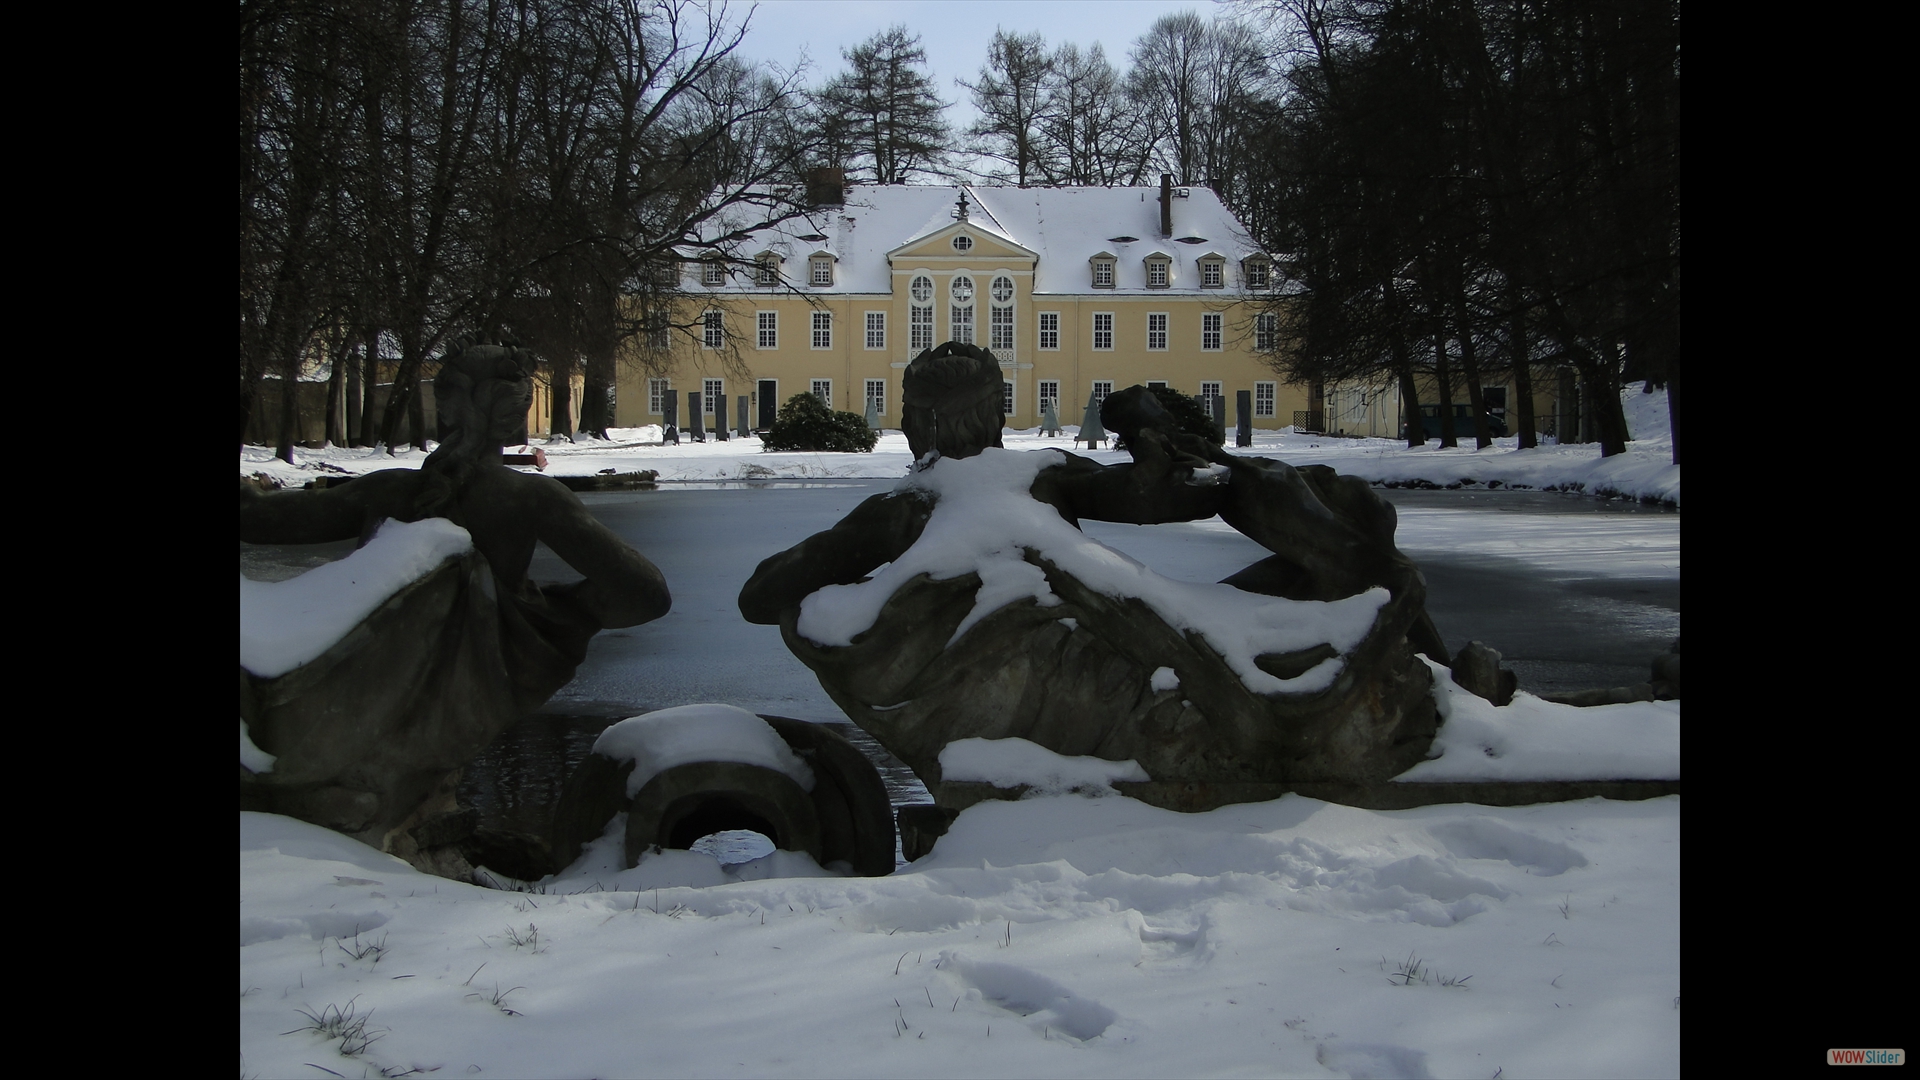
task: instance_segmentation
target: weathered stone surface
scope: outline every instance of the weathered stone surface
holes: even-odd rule
[[[324,489],[266,494],[243,480],[240,489],[241,540],[252,544],[305,545],[370,538],[383,520],[446,518],[469,532],[475,548],[399,591],[317,659],[273,679],[241,672],[241,715],[256,746],[277,759],[269,772],[240,771],[241,807],[289,814],[342,831],[438,873],[463,864],[447,835],[452,778],[502,730],[543,703],[570,679],[595,631],[647,622],[665,613],[671,601],[660,571],[592,517],[569,490],[549,478],[513,471],[502,464],[501,444],[517,434],[531,398],[532,354],[520,348],[459,343],[433,385],[447,438],[418,470],[384,470]],[[537,544],[544,544],[584,576],[565,585],[540,585],[526,577]]]
[[[1497,706],[1509,705],[1517,688],[1517,678],[1511,670],[1500,668],[1501,653],[1478,641],[1471,641],[1455,656],[1451,669],[1452,678],[1455,683]]]
[[[761,717],[812,770],[816,782],[810,794],[783,774],[763,767],[727,762],[699,762],[664,770],[628,799],[625,785],[636,764],[592,753],[567,781],[556,809],[542,875],[560,870],[577,858],[584,844],[600,836],[616,813],[629,812],[627,862],[632,866],[649,846],[684,848],[709,832],[746,828],[766,835],[782,849],[807,852],[823,865],[844,861],[857,875],[881,876],[894,870],[895,831],[892,810],[880,772],[857,748],[831,729],[785,717]]]
[[[1424,759],[1437,725],[1429,672],[1415,652],[1444,661],[1441,640],[1424,611],[1425,580],[1393,544],[1394,512],[1365,483],[1325,469],[1225,454],[1206,440],[1184,435],[1144,386],[1108,396],[1100,419],[1134,454],[1133,464],[1106,467],[1071,455],[1038,473],[1029,493],[1073,524],[1084,517],[1146,524],[1220,516],[1275,554],[1225,580],[1243,591],[1303,601],[1334,601],[1382,587],[1389,596],[1364,639],[1347,651],[1333,685],[1308,693],[1254,693],[1199,634],[1174,627],[1141,601],[1094,590],[1035,550],[1025,552],[1060,603],[1043,607],[1031,597],[1016,598],[954,637],[974,607],[982,583],[978,574],[914,577],[888,597],[872,627],[845,645],[823,646],[798,632],[800,602],[824,585],[852,583],[907,551],[927,527],[934,505],[925,491],[904,491],[870,498],[833,529],[763,562],[741,594],[740,609],[753,622],[779,622],[785,642],[847,714],[916,772],[943,806],[948,803],[937,757],[946,744],[962,738],[1024,738],[1061,754],[1137,760],[1156,781],[1230,792],[1250,784],[1378,783]],[[1268,673],[1288,679],[1337,654],[1326,646],[1256,660]],[[938,447],[943,459],[976,455],[987,443],[947,440]],[[1155,690],[1155,671],[1173,668],[1179,688]],[[998,386],[998,367],[981,364],[980,387]],[[941,432],[961,430],[973,417],[943,418]],[[1226,482],[1191,482],[1209,472]]]

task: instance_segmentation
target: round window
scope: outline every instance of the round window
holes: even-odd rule
[[[921,304],[931,303],[934,288],[931,279],[925,276],[914,277],[910,287],[910,294],[914,302]]]
[[[965,304],[971,302],[974,295],[974,286],[972,280],[964,275],[958,275],[952,280],[951,291],[952,299],[957,303]]]
[[[1014,294],[1014,287],[1010,277],[1000,276],[994,279],[991,286],[991,295],[995,303],[1004,305],[1010,302]]]
[[[973,245],[973,241],[971,237],[964,235],[958,235],[953,238],[952,243],[954,250],[961,252],[969,251]]]

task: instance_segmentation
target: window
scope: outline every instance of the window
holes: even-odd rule
[[[972,238],[963,234],[954,236],[951,243],[953,249],[957,252],[964,253],[970,251],[974,244]]]
[[[724,264],[716,260],[708,260],[703,263],[702,270],[702,283],[707,286],[715,286],[724,285],[726,278],[726,270]]]
[[[1249,261],[1245,266],[1246,287],[1250,289],[1264,289],[1268,287],[1269,273],[1269,265],[1264,261]]]
[[[647,344],[650,349],[664,349],[669,346],[670,338],[670,333],[666,316],[662,313],[652,313],[647,316]]]
[[[824,404],[831,408],[833,403],[832,392],[832,381],[828,379],[812,379],[810,386],[812,394]]]
[[[992,303],[990,314],[990,348],[1004,358],[1010,358],[1014,345],[1014,310],[1012,305],[1015,292],[1012,280],[1004,275],[994,278],[990,288]]]
[[[1114,288],[1114,262],[1110,260],[1095,260],[1092,265],[1093,269],[1093,286],[1097,288]]]
[[[1259,417],[1273,417],[1275,413],[1275,398],[1276,382],[1256,382],[1254,388],[1254,416]]]
[[[1201,347],[1203,351],[1219,351],[1222,347],[1222,335],[1223,315],[1218,313],[1202,313],[1202,338]]]
[[[1149,259],[1146,263],[1147,287],[1152,288],[1167,288],[1169,283],[1169,261],[1163,259]]]
[[[669,286],[677,284],[680,277],[680,268],[677,261],[665,260],[653,265],[651,272],[651,278],[654,285]]]
[[[1156,351],[1168,349],[1168,313],[1149,313],[1147,317],[1147,349]]]
[[[1092,386],[1092,394],[1094,401],[1094,408],[1097,410],[1107,397],[1113,393],[1113,383],[1109,381],[1093,381]]]
[[[709,310],[703,314],[703,347],[709,349],[718,349],[724,346],[724,335],[722,323],[722,312]]]
[[[703,379],[703,411],[715,415],[717,420],[724,421],[725,409],[724,380],[716,378]]]
[[[884,349],[886,345],[885,312],[865,312],[865,347],[871,350]]]
[[[1038,317],[1039,334],[1038,347],[1042,350],[1058,350],[1060,346],[1059,337],[1059,312],[1041,312]]]
[[[1273,313],[1262,313],[1255,316],[1255,349],[1261,351],[1271,351],[1277,347],[1277,315]]]
[[[812,349],[827,349],[832,347],[832,314],[825,312],[813,312],[811,318],[812,333],[811,340]]]
[[[1093,313],[1093,333],[1092,348],[1097,351],[1110,351],[1114,348],[1113,329],[1113,313],[1109,312]]]
[[[956,275],[951,284],[950,293],[952,299],[949,340],[970,344],[974,344],[974,322],[973,311],[974,286],[971,278],[963,274]]]
[[[779,266],[778,260],[771,257],[765,257],[760,260],[756,267],[756,284],[763,286],[773,286],[778,284],[780,279]]]
[[[1059,408],[1059,382],[1055,380],[1042,380],[1037,383],[1038,406],[1043,413],[1049,408],[1053,409],[1057,419]]]
[[[1213,408],[1212,399],[1223,397],[1222,388],[1223,383],[1216,381],[1202,381],[1200,385],[1199,397],[1210,412]]]
[[[1201,277],[1201,284],[1203,288],[1221,288],[1223,284],[1224,270],[1224,264],[1217,260],[1208,260],[1200,263]]]
[[[649,413],[653,415],[661,415],[664,411],[663,400],[672,394],[671,380],[658,378],[648,378],[648,389]]]
[[[912,281],[910,288],[910,351],[916,356],[921,352],[932,348],[934,344],[933,281],[925,276],[917,276]]]
[[[1015,384],[1011,381],[1003,381],[1003,415],[1010,416],[1015,415]]]
[[[777,312],[771,311],[760,311],[756,313],[757,329],[757,335],[756,344],[758,349],[772,349],[777,348]]]
[[[878,416],[884,416],[886,412],[886,389],[887,385],[885,379],[866,379],[865,384],[865,397],[866,407]]]
[[[833,259],[824,257],[817,257],[810,260],[811,270],[811,284],[817,287],[833,285]]]

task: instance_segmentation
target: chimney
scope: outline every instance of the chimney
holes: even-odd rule
[[[1160,225],[1162,236],[1170,239],[1173,231],[1171,203],[1173,198],[1172,185],[1172,175],[1164,172],[1161,177],[1161,189],[1160,198],[1161,208]]]
[[[810,170],[807,175],[806,186],[807,205],[812,208],[844,205],[844,169],[836,167],[820,167]]]

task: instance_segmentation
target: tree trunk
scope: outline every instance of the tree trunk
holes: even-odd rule
[[[298,378],[281,377],[281,398],[279,412],[279,429],[277,440],[276,456],[290,465],[294,463],[293,448],[296,438],[299,415],[298,404]]]
[[[1524,449],[1538,446],[1529,358],[1530,350],[1526,336],[1524,318],[1516,304],[1511,320],[1510,339],[1512,373],[1517,399],[1514,405],[1513,415],[1518,431],[1518,447]]]
[[[571,356],[557,356],[550,361],[551,401],[549,439],[564,438],[571,441],[573,433],[571,414],[571,377],[574,365]]]
[[[1453,418],[1451,377],[1443,332],[1436,331],[1434,336],[1436,393],[1439,400],[1438,421],[1441,448],[1457,448],[1457,438]]]
[[[409,398],[407,412],[412,447],[424,453],[429,450],[428,442],[431,436],[427,428],[424,411],[424,400],[418,386],[418,376],[410,387],[412,392]]]
[[[597,354],[587,358],[584,367],[584,384],[581,414],[580,433],[607,440],[607,430],[614,423],[614,363],[611,354]]]
[[[1396,331],[1391,336],[1391,348],[1395,370],[1399,380],[1403,402],[1403,416],[1405,420],[1405,431],[1409,448],[1423,447],[1427,439],[1419,407],[1419,400],[1413,366],[1404,341]]]

